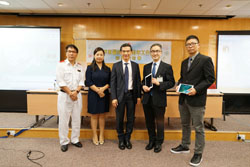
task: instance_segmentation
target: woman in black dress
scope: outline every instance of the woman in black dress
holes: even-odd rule
[[[110,111],[109,110],[109,94],[108,87],[109,89],[111,71],[110,68],[105,65],[104,61],[104,57],[105,53],[103,49],[99,47],[97,47],[94,51],[94,58],[91,64],[87,67],[85,85],[89,87],[88,96],[88,113],[92,114],[91,117],[91,125],[93,133],[93,142],[95,145],[104,144],[104,137],[105,117],[105,113]],[[100,130],[99,139],[98,141],[97,129],[98,121],[99,123],[99,128]]]

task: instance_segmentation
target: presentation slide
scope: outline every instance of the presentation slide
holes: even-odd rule
[[[250,92],[250,35],[220,35],[219,33],[218,37],[218,41],[217,74],[217,87],[221,92],[226,93],[244,93],[249,94]]]
[[[0,47],[1,45],[0,54],[0,69],[1,73],[0,78],[0,90],[23,90],[40,89],[44,89],[53,88],[54,83],[56,78],[56,67],[60,59],[60,28],[40,28],[35,27],[31,28],[17,27],[0,27]]]

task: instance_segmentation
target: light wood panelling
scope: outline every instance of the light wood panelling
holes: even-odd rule
[[[186,36],[193,34],[199,36],[201,44],[201,48],[200,49],[201,53],[211,56],[215,64],[216,62],[216,51],[216,47],[213,47],[209,44],[210,40],[215,40],[210,35],[216,35],[216,30],[250,30],[250,19],[246,18],[224,19],[185,19],[163,18],[109,18],[101,17],[99,18],[91,17],[41,17],[6,15],[0,15],[0,25],[15,25],[38,26],[52,26],[61,27],[61,59],[65,59],[65,46],[70,43],[74,43],[82,47],[82,41],[77,41],[76,34],[73,33],[79,27],[83,29],[82,40],[91,39],[110,39],[145,40],[168,40],[173,42],[172,55],[172,63],[176,80],[179,78],[179,67],[177,67],[186,56],[186,52],[184,46],[180,43],[185,40]],[[85,60],[84,56],[85,56],[84,52],[80,51],[79,58],[81,61]],[[139,24],[142,28],[138,30],[134,27]],[[198,29],[192,29],[193,26],[198,26]],[[214,41],[212,45],[216,45]],[[175,41],[181,41],[179,43]]]
[[[27,98],[28,114],[33,115],[57,115],[57,96],[56,92],[51,90],[49,95],[47,91],[39,91],[33,90],[35,91],[28,91]],[[221,118],[222,116],[222,101],[223,99],[222,94],[208,94],[207,101],[205,116],[205,118]],[[179,96],[176,92],[168,92],[167,95],[167,105],[165,115],[165,117],[180,117],[179,114],[178,102]],[[82,101],[83,105],[82,112],[82,116],[87,116],[91,115],[87,113],[87,92],[83,91],[85,92],[82,92]],[[136,107],[135,116],[138,117],[144,117],[143,107],[142,104],[137,104]],[[108,116],[115,117],[115,109],[112,105],[110,99],[110,105],[109,112],[105,115]]]

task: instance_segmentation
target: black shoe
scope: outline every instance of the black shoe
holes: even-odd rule
[[[62,152],[66,152],[68,149],[68,144],[64,145],[61,145],[61,150]]]
[[[155,144],[155,142],[151,142],[150,140],[149,144],[145,147],[146,150],[150,150],[154,148]]]
[[[132,145],[130,141],[131,140],[125,140],[125,145],[127,149],[132,149]]]
[[[157,153],[159,153],[162,149],[162,145],[160,144],[156,144],[154,148],[154,152]]]
[[[124,150],[125,148],[125,146],[124,141],[119,141],[118,147],[120,148],[118,149]]]
[[[190,165],[195,166],[199,166],[202,161],[202,154],[194,154],[190,162]]]
[[[171,149],[170,151],[173,153],[189,153],[190,152],[189,148],[184,147],[181,145],[180,145],[176,147]]]
[[[70,143],[73,145],[79,148],[83,147],[82,146],[81,142],[76,142],[78,143]]]

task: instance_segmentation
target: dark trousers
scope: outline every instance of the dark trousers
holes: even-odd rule
[[[116,111],[116,127],[118,135],[118,137],[119,141],[130,140],[131,135],[133,130],[134,121],[135,117],[134,118],[135,112],[135,103],[133,100],[133,96],[131,91],[129,92],[124,94],[123,100],[118,104]],[[127,120],[126,127],[126,131],[124,134],[124,120],[125,106],[126,108]]]
[[[151,96],[148,102],[148,103],[143,105],[144,112],[145,116],[146,126],[148,130],[149,140],[150,142],[154,142],[157,144],[162,144],[164,140],[164,121],[165,107],[160,107],[153,105],[152,97]],[[156,120],[157,132],[156,134],[155,121]]]

